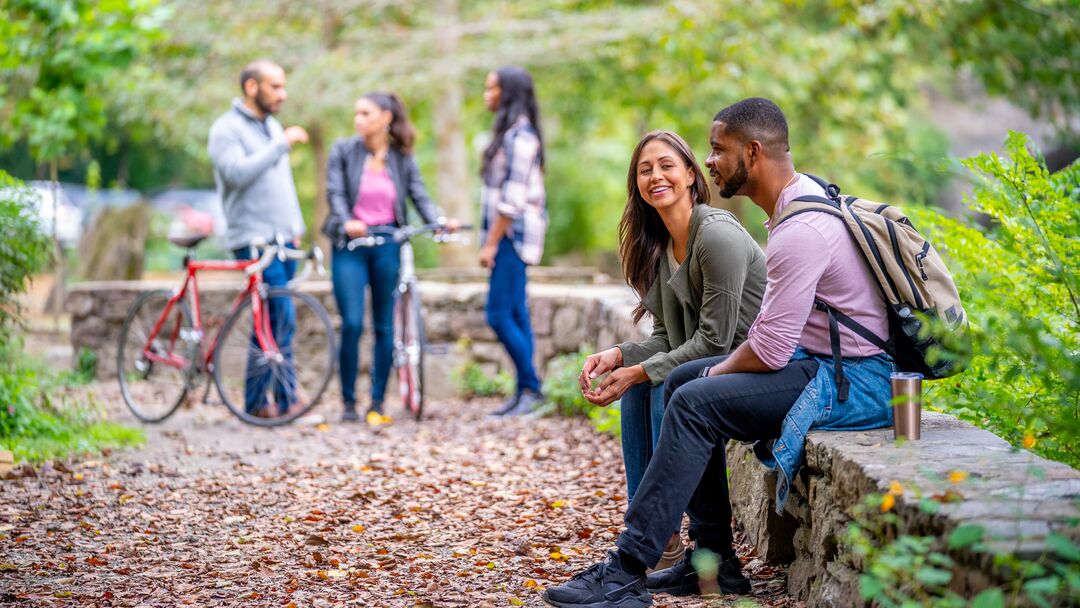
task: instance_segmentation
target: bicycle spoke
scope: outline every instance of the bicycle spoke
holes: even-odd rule
[[[270,315],[272,310],[291,310],[295,317],[295,326],[290,327],[273,319],[266,325],[273,328],[273,338],[279,349],[277,353],[265,354],[253,343],[255,321],[250,306],[246,304],[227,321],[215,358],[215,376],[225,404],[243,420],[260,425],[281,424],[303,414],[324,391],[332,375],[336,353],[332,331],[328,316],[318,303],[309,297],[288,290],[272,289],[268,300],[275,302],[272,308],[268,302],[264,309]]]
[[[125,403],[136,417],[147,422],[158,422],[171,414],[182,401],[187,392],[189,372],[176,366],[152,362],[143,356],[143,349],[150,341],[151,333],[167,304],[170,295],[165,292],[154,292],[142,295],[131,308],[120,334],[117,352],[117,375]],[[182,332],[192,327],[190,315],[183,303],[176,303],[162,325],[160,334],[154,337],[152,345],[156,355],[166,359],[178,359],[193,362],[197,345],[181,339],[162,341],[160,337],[178,329]]]

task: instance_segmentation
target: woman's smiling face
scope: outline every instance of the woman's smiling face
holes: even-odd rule
[[[649,205],[658,210],[678,204],[692,204],[690,189],[695,180],[694,172],[685,162],[674,148],[661,140],[652,140],[643,147],[636,166],[637,186],[642,199]]]

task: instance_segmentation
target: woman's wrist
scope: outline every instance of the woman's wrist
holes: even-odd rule
[[[623,354],[619,345],[612,348],[615,354],[615,362],[614,367],[619,367],[623,366],[624,360]]]

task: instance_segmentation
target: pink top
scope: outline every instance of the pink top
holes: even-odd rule
[[[397,190],[392,178],[387,170],[375,171],[365,168],[353,209],[354,216],[369,226],[392,224],[396,221],[394,210],[397,197]]]
[[[770,369],[778,369],[787,364],[797,345],[813,353],[829,355],[831,350],[828,316],[812,307],[816,296],[852,318],[882,338],[886,338],[888,323],[883,299],[867,265],[841,218],[824,213],[804,213],[790,217],[774,229],[769,220],[764,224],[769,231],[767,249],[767,284],[760,312],[749,330],[747,340],[755,353]],[[805,195],[824,195],[822,188],[810,178],[800,174],[795,182],[783,190],[778,198],[773,217],[794,198]],[[862,357],[878,354],[882,351],[840,324],[841,353],[845,357]]]

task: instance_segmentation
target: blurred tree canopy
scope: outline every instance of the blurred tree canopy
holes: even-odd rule
[[[302,124],[312,133],[312,144],[292,153],[302,203],[313,233],[325,208],[321,189],[326,155],[333,138],[350,135],[353,99],[370,90],[396,90],[404,97],[421,134],[417,157],[434,193],[451,212],[469,218],[476,205],[478,158],[491,125],[480,99],[484,73],[511,62],[531,69],[537,83],[549,155],[549,259],[571,254],[585,261],[614,248],[617,223],[625,200],[625,165],[638,136],[653,128],[668,128],[683,134],[704,159],[709,124],[716,111],[740,98],[757,95],[773,98],[788,114],[797,166],[839,182],[848,191],[895,202],[932,202],[954,167],[947,157],[947,138],[927,120],[926,88],[948,89],[962,72],[1067,131],[1079,115],[1076,77],[1078,27],[1074,0],[947,0],[943,2],[886,0],[666,0],[662,2],[598,0],[400,0],[328,0],[305,5],[284,0],[162,0],[161,5],[133,3],[144,15],[166,14],[162,27],[170,36],[153,40],[152,53],[135,58],[108,90],[93,99],[105,105],[105,127],[115,143],[100,149],[103,180],[163,186],[174,180],[207,187],[213,182],[205,151],[206,129],[238,93],[237,73],[251,58],[269,57],[287,68],[289,97],[279,118],[286,124]],[[746,205],[744,221],[753,229],[760,224],[757,209]],[[721,202],[742,213],[741,201]]]

